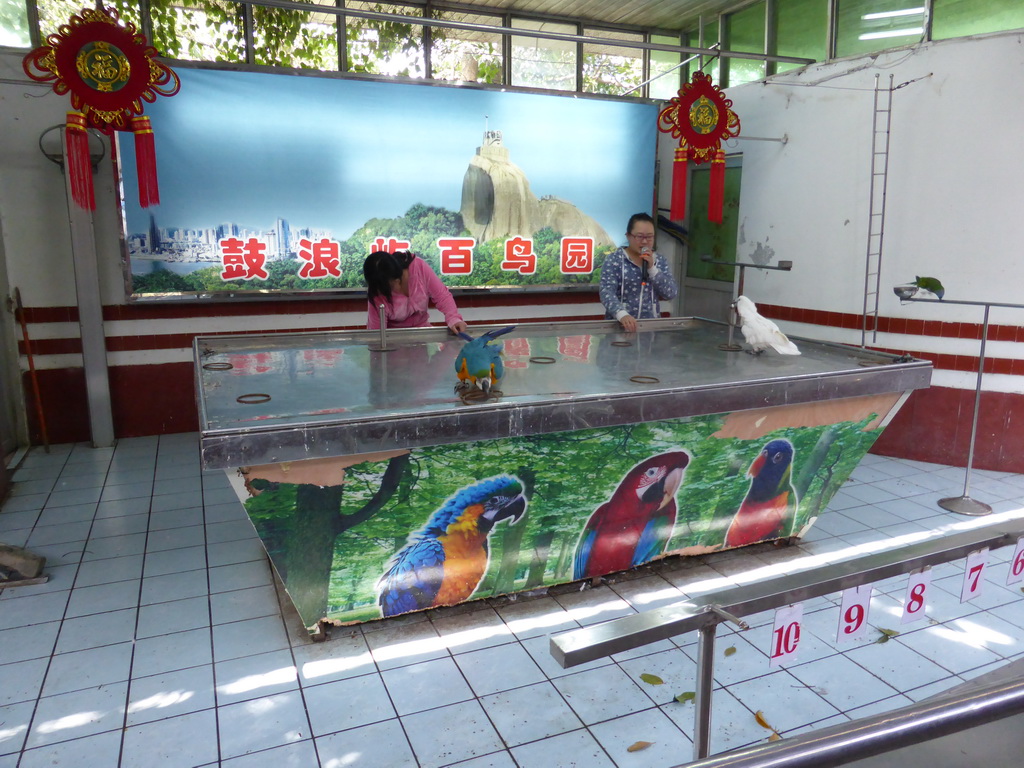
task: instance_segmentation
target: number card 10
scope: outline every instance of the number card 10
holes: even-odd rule
[[[771,638],[770,667],[780,666],[785,662],[793,660],[797,651],[801,636],[801,627],[803,607],[802,603],[779,608],[776,612],[773,630]]]

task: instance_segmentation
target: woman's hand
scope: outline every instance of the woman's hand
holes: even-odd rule
[[[655,266],[655,253],[650,247],[644,246],[640,252],[641,259],[647,263],[649,269]]]

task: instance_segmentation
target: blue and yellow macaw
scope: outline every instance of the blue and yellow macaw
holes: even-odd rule
[[[690,456],[684,451],[675,451],[654,456],[638,464],[624,476],[609,500],[599,506],[588,519],[580,539],[574,561],[574,580],[590,578],[628,569],[650,561],[664,552],[674,528],[677,511],[675,496],[682,482]]]
[[[792,464],[794,455],[793,445],[786,439],[776,439],[767,443],[750,467],[746,476],[752,479],[748,491],[726,533],[723,547],[730,548],[788,536],[797,511],[797,494],[791,483]]]
[[[500,475],[461,489],[433,513],[423,528],[411,534],[405,546],[392,557],[384,574],[378,582],[378,601],[383,617],[444,605],[453,605],[467,600],[477,588],[487,569],[489,559],[488,536],[497,522],[508,519],[513,525],[524,515],[527,503],[520,480],[508,475]]]
[[[475,339],[465,332],[460,332],[459,336],[468,342],[459,353],[455,361],[455,368],[459,381],[457,389],[465,390],[477,388],[486,393],[502,378],[504,371],[501,355],[503,344],[493,340],[515,329],[515,325],[503,328],[489,331]]]

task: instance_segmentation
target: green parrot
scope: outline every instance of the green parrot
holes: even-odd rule
[[[927,291],[931,293],[941,300],[944,295],[944,287],[937,278],[916,276],[916,280],[913,284],[919,288]]]

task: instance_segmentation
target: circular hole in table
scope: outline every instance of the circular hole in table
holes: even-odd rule
[[[236,401],[241,404],[258,404],[267,402],[271,400],[271,395],[264,393],[247,393],[237,397]]]

